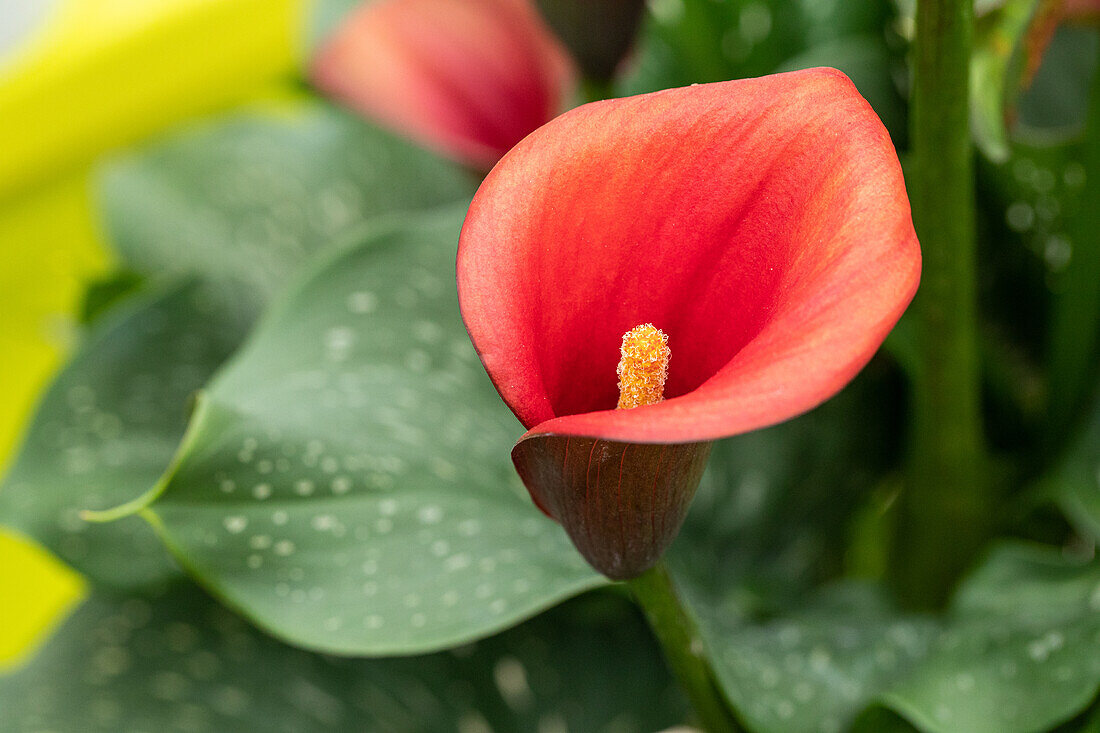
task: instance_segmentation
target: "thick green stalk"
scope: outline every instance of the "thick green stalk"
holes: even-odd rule
[[[711,733],[734,733],[741,731],[716,683],[712,672],[702,652],[702,648],[695,624],[680,602],[666,567],[663,562],[628,583],[650,626],[661,645],[670,668],[693,706],[703,727]]]
[[[912,60],[914,73],[910,117],[912,154],[908,188],[923,256],[922,282],[914,305],[918,326],[918,362],[914,379],[912,439],[907,487],[901,501],[893,574],[903,598],[914,606],[940,605],[986,539],[992,510],[984,475],[984,450],[980,419],[975,268],[974,176],[968,121],[969,63],[973,30],[972,0],[918,0]]]

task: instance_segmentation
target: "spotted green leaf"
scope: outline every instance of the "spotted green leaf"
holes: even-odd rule
[[[70,364],[61,372],[42,400],[15,461],[0,489],[0,524],[13,527],[43,543],[65,561],[97,581],[114,585],[140,585],[179,572],[146,524],[134,518],[109,525],[87,523],[79,517],[82,509],[106,509],[144,494],[166,468],[186,428],[189,396],[200,387],[242,338],[243,328],[230,320],[210,318],[210,297],[201,287],[192,284],[172,287],[165,293],[147,293],[134,298],[97,321]]]
[[[859,506],[866,500],[893,451],[888,419],[891,376],[885,363],[876,362],[838,397],[806,415],[772,428],[719,442],[670,562],[680,587],[697,619],[717,672],[748,731],[844,731],[873,691],[897,676],[922,653],[934,628],[927,619],[902,617],[879,592],[860,584],[813,594],[814,581],[836,574],[843,558],[844,529]],[[784,608],[796,609],[772,622],[756,623]]]
[[[749,728],[756,733],[798,731],[817,733],[843,732],[880,691],[911,669],[925,654],[937,628],[930,618],[901,615],[881,594],[864,585],[832,587],[809,600],[799,610],[762,624],[734,624],[706,607],[699,608],[701,631],[723,690]]]
[[[885,694],[881,700],[928,733],[945,733],[964,730],[976,733],[1020,733],[1045,730],[1076,715],[1091,703],[1100,687],[1100,563],[1083,564],[1066,561],[1056,551],[1022,546],[1006,546],[999,549],[961,587],[945,620],[945,627],[920,665]]]
[[[823,732],[847,730],[859,716],[867,717],[889,709],[925,733],[1025,733],[1045,730],[1080,713],[1093,701],[1100,686],[1100,565],[1071,563],[1052,550],[1010,545],[998,549],[960,588],[947,614],[937,617],[901,613],[872,588],[848,584],[829,587],[785,613],[763,622],[749,621],[718,607],[694,602],[701,633],[724,691],[750,729],[757,732],[798,730]]]
[[[773,427],[717,442],[682,532],[669,556],[672,569],[685,591],[702,596],[699,600],[733,614],[775,610],[827,578],[836,576],[847,559],[845,530],[860,507],[870,500],[895,451],[895,432],[890,429],[892,374],[884,362],[874,362],[839,396],[804,416]]]
[[[105,165],[98,176],[99,196],[110,237],[123,263],[138,274],[196,275],[219,286],[229,310],[255,316],[311,256],[338,241],[370,219],[381,214],[421,209],[468,198],[475,182],[465,171],[322,101],[300,95],[265,102],[228,115],[219,116]]]
[[[747,0],[739,2],[715,2],[711,0],[655,0],[648,3],[649,17],[639,37],[637,56],[628,67],[619,90],[624,93],[634,93],[690,84],[774,73],[780,65],[809,49],[847,37],[868,34],[882,37],[895,12],[889,0],[871,0],[867,2],[808,2],[804,0]]]
[[[522,429],[493,390],[461,325],[453,279],[453,261],[464,208],[447,210],[413,225],[387,224],[362,237],[310,275],[263,320],[254,336],[201,395],[177,462],[142,504],[168,545],[203,584],[277,636],[304,647],[346,654],[405,654],[451,646],[500,630],[603,580],[587,567],[562,530],[534,507],[512,469],[508,451]]]
[[[1100,155],[1100,79],[1098,75],[1091,124],[1097,133],[1080,142],[1054,146],[1013,145],[1011,159],[995,169],[989,179],[1000,201],[997,215],[1004,223],[994,233],[998,256],[989,258],[988,266],[996,271],[994,296],[1000,305],[996,314],[999,330],[1009,336],[1015,349],[1039,351],[1045,354],[1046,385],[1035,376],[1011,370],[1012,359],[990,359],[992,376],[1005,371],[996,380],[1019,395],[1015,399],[1031,413],[1041,413],[1030,442],[1018,446],[1023,450],[1040,442],[1047,447],[1040,459],[1049,460],[1050,447],[1067,439],[1089,408],[1100,371],[1100,249],[1100,210],[1094,205],[1100,187]],[[1027,421],[1015,417],[993,422],[993,430],[1018,430]],[[1007,247],[1016,237],[1021,245]]]
[[[620,604],[604,607],[606,600],[583,599],[494,639],[427,657],[374,660],[331,659],[289,647],[261,634],[190,585],[180,584],[151,598],[96,593],[74,614],[28,666],[0,680],[0,706],[3,730],[79,733],[156,730],[220,733],[469,733],[473,731],[608,731],[640,733],[681,721],[685,708],[641,622]]]
[[[1050,480],[1051,485],[1063,509],[1081,532],[1095,541],[1100,540],[1100,404],[1098,404],[1086,431],[1078,440]]]

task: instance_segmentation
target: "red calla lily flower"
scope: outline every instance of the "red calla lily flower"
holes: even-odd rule
[[[677,534],[714,439],[762,428],[803,413],[837,393],[870,359],[914,295],[919,280],[920,254],[899,164],[887,131],[847,77],[833,69],[815,69],[752,79],[700,85],[584,105],[557,118],[525,139],[492,170],[475,196],[462,231],[457,262],[459,305],[472,340],[498,392],[528,430],[513,447],[512,458],[535,503],[563,526],[591,564],[610,578],[632,578],[652,566]],[[618,410],[616,365],[624,332],[648,322],[666,332],[671,355],[664,402]]]
[[[312,64],[311,79],[321,89],[382,124],[465,163],[486,170],[522,138],[560,112],[574,75],[567,55],[527,0],[376,0],[356,9],[335,34],[323,44]]]

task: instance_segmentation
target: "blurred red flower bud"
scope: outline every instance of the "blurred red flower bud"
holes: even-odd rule
[[[319,88],[376,121],[468,165],[487,170],[519,140],[560,112],[574,76],[567,55],[527,0],[379,0],[359,7],[321,47],[312,64],[311,78]]]

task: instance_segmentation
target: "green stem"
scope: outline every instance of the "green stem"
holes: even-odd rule
[[[981,431],[977,329],[973,159],[969,131],[969,64],[973,31],[972,0],[918,0],[913,55],[914,74],[910,116],[912,152],[909,185],[915,227],[922,246],[923,264],[922,284],[914,305],[917,324],[918,347],[913,399],[914,422],[907,487],[901,499],[893,575],[902,597],[914,606],[939,606],[987,538],[992,509],[984,474],[985,454]]]
[[[662,562],[628,583],[648,622],[663,649],[668,664],[693,706],[704,728],[712,733],[736,732],[741,730],[718,687],[711,670],[701,650],[701,642],[694,622],[681,604],[666,566]]]

